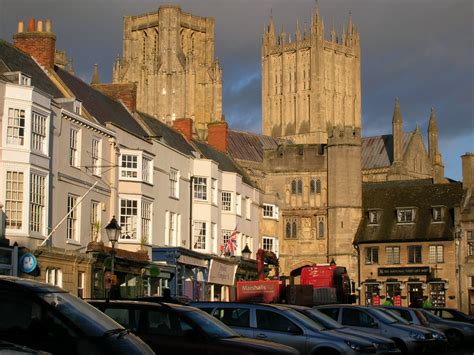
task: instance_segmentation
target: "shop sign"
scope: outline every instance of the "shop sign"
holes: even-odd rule
[[[372,298],[372,305],[376,306],[380,305],[380,296],[376,295],[375,294]]]
[[[207,268],[207,260],[201,259],[194,257],[185,255],[181,255],[177,260],[178,263],[194,266]]]
[[[237,266],[236,264],[230,264],[224,263],[214,259],[211,259],[210,264],[208,280],[208,284],[209,283],[232,286],[234,285],[235,277]]]
[[[431,272],[429,267],[399,267],[397,268],[378,268],[378,276],[401,276],[422,275],[427,275]]]
[[[397,295],[393,297],[393,300],[394,306],[401,306],[401,296],[399,295]]]
[[[27,253],[23,255],[22,256],[19,261],[19,270],[24,273],[30,273],[34,271],[37,265],[37,261],[36,257],[32,254],[31,253]]]

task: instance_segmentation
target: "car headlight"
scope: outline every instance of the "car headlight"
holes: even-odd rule
[[[415,339],[418,340],[424,340],[426,339],[424,334],[416,332],[410,332],[409,335],[410,337]]]
[[[436,332],[432,332],[432,337],[437,340],[446,340],[446,338],[443,334]]]
[[[362,345],[358,343],[353,342],[348,340],[345,340],[345,343],[353,350],[359,352],[371,353],[375,353],[376,351],[376,347],[372,345],[366,346],[368,345]]]

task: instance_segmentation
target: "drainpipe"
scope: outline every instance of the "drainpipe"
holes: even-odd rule
[[[357,269],[358,267],[357,276],[357,282],[358,300],[358,304],[361,305],[361,264],[360,247],[358,243],[354,245],[354,246],[357,252]]]
[[[49,159],[48,186],[48,210],[47,227],[48,235],[52,229],[53,225],[53,205],[55,205],[52,199],[53,193],[53,161],[51,158]],[[49,157],[53,157],[53,153],[54,147],[53,148],[54,136],[54,131],[53,116],[52,114],[49,124],[49,145],[48,143],[49,151]],[[62,110],[60,110],[59,115],[60,131],[58,135],[60,137],[62,130]],[[52,236],[48,243],[48,246],[53,246],[53,241]]]
[[[189,201],[190,206],[189,229],[189,250],[192,250],[192,246],[193,228],[193,188],[194,176],[191,176],[190,181],[190,193],[189,191],[190,197],[190,203]]]

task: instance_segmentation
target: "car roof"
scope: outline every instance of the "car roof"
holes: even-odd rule
[[[116,300],[94,299],[89,299],[85,300],[89,303],[96,304],[124,305],[142,306],[151,307],[166,307],[186,311],[192,311],[197,308],[180,304],[173,303],[159,302],[151,302],[136,300],[122,300],[124,299]]]
[[[214,302],[211,301],[207,302],[191,302],[190,305],[193,306],[197,307],[202,306],[210,306],[214,307],[229,306],[243,305],[252,306],[261,306],[271,308],[285,310],[291,308],[286,304],[282,304],[270,303],[272,304],[264,303],[240,302]]]
[[[32,279],[20,278],[19,277],[0,275],[0,288],[7,285],[15,287],[19,289],[25,289],[32,292],[37,293],[67,293],[67,291],[55,286],[42,282],[37,281]]]

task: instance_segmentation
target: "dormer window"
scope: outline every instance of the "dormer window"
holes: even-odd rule
[[[414,222],[415,218],[415,209],[413,208],[401,208],[397,210],[397,221],[400,223],[410,223]]]
[[[20,73],[19,76],[19,85],[26,86],[31,86],[31,78],[23,73]]]
[[[432,218],[433,222],[442,222],[443,218],[443,207],[439,206],[436,206],[432,207]]]
[[[368,214],[369,224],[373,225],[377,225],[379,222],[379,214],[377,210],[371,210],[367,212],[369,213]]]
[[[78,114],[79,115],[83,114],[82,113],[82,102],[78,100],[75,100],[74,103],[73,110],[74,108],[74,113]]]

